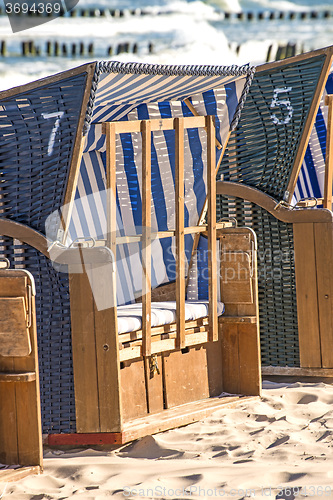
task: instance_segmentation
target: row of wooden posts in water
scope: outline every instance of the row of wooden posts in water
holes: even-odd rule
[[[96,51],[93,42],[86,43],[82,41],[76,42],[68,42],[50,41],[44,42],[44,46],[37,44],[32,40],[21,42],[20,51],[15,53],[8,51],[5,39],[0,42],[0,56],[4,57],[8,56],[13,57],[40,57],[44,56],[49,57],[79,57],[94,56]],[[280,60],[300,54],[304,52],[304,46],[294,43],[287,43],[289,44],[270,45],[267,51],[266,62]],[[143,48],[150,54],[154,52],[154,46],[152,42],[148,42],[144,47],[137,43],[123,42],[112,46],[106,47],[105,56],[109,57],[125,53],[129,53],[138,54]],[[238,56],[242,46],[239,45],[235,48],[229,47],[234,50]],[[97,56],[101,56],[99,48]]]
[[[257,20],[261,21],[266,20],[294,20],[298,19],[302,20],[313,19],[328,19],[333,17],[333,10],[328,9],[324,10],[297,11],[260,11],[256,12],[250,11],[244,11],[236,13],[224,12],[220,12],[221,16],[226,20],[252,21]],[[101,8],[75,8],[69,11],[61,10],[60,15],[68,17],[106,17],[119,18],[131,16],[135,16],[154,15],[148,10],[139,8],[131,9],[112,9],[103,7]],[[19,12],[12,15],[25,15],[45,17],[54,17],[54,12],[49,13],[43,10],[43,12],[33,11],[24,12],[20,10]],[[0,6],[0,15],[6,15],[5,9]],[[166,14],[173,13],[172,11],[168,12],[159,12],[159,14]]]
[[[9,51],[5,39],[0,42],[0,56],[5,57],[37,57],[41,56],[52,57],[78,57],[95,56],[96,49],[93,42],[86,43],[82,41],[74,42],[69,42],[49,41],[43,42],[43,46],[32,40],[21,42],[20,51],[14,52]],[[131,53],[135,54],[140,52],[143,48],[150,53],[154,53],[154,48],[153,43],[149,42],[144,47],[140,44],[127,42],[123,42],[114,45],[106,46],[105,56],[111,56],[118,55],[122,53]]]

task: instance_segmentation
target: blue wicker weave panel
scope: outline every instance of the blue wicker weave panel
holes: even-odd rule
[[[283,199],[287,188],[306,121],[325,59],[326,55],[320,55],[291,64],[286,60],[285,64],[276,68],[258,72],[255,75],[237,127],[229,139],[228,146],[220,167],[219,176],[223,174],[225,180],[241,182],[254,187],[278,199]]]
[[[25,224],[45,234],[45,221],[49,215],[60,208],[63,201],[86,84],[87,75],[84,71],[79,74],[4,98],[0,100],[0,139],[1,205],[0,216]],[[43,433],[75,432],[75,405],[71,342],[70,308],[68,278],[66,274],[56,272],[50,261],[33,248],[7,238],[1,238],[2,254],[9,259],[13,268],[22,266],[33,274],[36,284],[36,304],[42,416]]]
[[[45,219],[62,205],[71,158],[85,89],[86,72],[78,75],[55,82],[0,100],[0,118],[1,124],[0,133],[1,149],[0,156],[1,190],[2,200],[1,215],[45,233]]]

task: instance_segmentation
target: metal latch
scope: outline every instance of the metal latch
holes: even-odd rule
[[[151,356],[149,362],[150,378],[153,378],[155,373],[160,374],[160,371],[158,365],[157,355],[155,354]]]

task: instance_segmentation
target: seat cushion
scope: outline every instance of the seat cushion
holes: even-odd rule
[[[126,333],[142,329],[142,303],[137,303],[117,307],[118,325],[118,334]],[[151,326],[154,327],[174,323],[176,320],[176,301],[168,301],[164,302],[152,302],[151,307]],[[194,320],[208,316],[208,301],[185,301],[185,321]],[[219,317],[224,311],[224,304],[218,301],[217,306],[217,312]]]

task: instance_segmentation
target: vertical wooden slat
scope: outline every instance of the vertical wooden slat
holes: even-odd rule
[[[65,244],[67,237],[74,204],[74,198],[75,196],[82,158],[86,137],[82,137],[78,146],[77,151],[74,152],[70,174],[68,181],[65,199],[61,214],[61,225],[63,232],[61,243]]]
[[[13,383],[4,382],[0,382],[0,463],[7,464],[18,464],[18,456],[17,423],[18,419],[16,405],[16,392]],[[1,371],[14,371],[14,358],[0,357],[0,365]]]
[[[31,352],[29,356],[25,358],[15,358],[14,365],[15,371],[35,371],[35,381],[32,383],[15,383],[17,414],[17,432],[19,464],[27,466],[32,465],[38,465],[42,466],[43,462],[42,432],[40,398],[39,372],[37,342],[36,320],[35,299],[32,295],[31,306],[32,323],[29,331],[31,343]]]
[[[107,244],[115,256],[116,246],[116,141],[115,124],[111,122],[104,123],[104,129],[106,136],[106,149],[107,153],[106,160],[106,173],[107,195]]]
[[[108,264],[108,270],[102,265],[94,266],[92,279],[95,287],[99,287],[99,293],[106,294],[111,293],[111,307],[101,310],[95,310],[96,353],[97,357],[98,387],[101,432],[120,432],[122,428],[122,415],[120,381],[120,371],[116,292],[116,269],[115,265],[116,255],[116,156],[116,136],[114,123],[108,121],[105,125],[107,159],[106,164],[107,206],[107,242],[113,256],[114,262]]]
[[[240,371],[239,348],[238,324],[224,324],[220,323],[222,342],[222,369],[223,391],[233,394],[240,394]]]
[[[215,155],[215,125],[213,116],[206,116],[207,132],[207,185],[208,207],[208,253],[209,297],[209,340],[214,341],[218,340],[218,328],[217,305],[217,271],[216,248],[216,183],[215,164],[216,160]]]
[[[249,324],[241,323],[237,325],[238,331],[239,365],[240,387],[240,393],[244,395],[261,395],[261,367],[260,352],[258,338],[258,328],[257,324]]]
[[[115,305],[106,309],[98,310],[95,302],[95,308],[94,312],[95,320],[96,349],[97,365],[98,387],[98,394],[100,417],[100,426],[101,432],[121,432],[123,423],[120,378],[119,345],[117,321],[117,311]],[[110,274],[105,265],[95,265],[92,273],[93,289],[98,288],[98,293],[103,296],[107,296],[112,286],[110,282]]]
[[[76,272],[70,269],[69,280],[70,294],[73,368],[74,376],[76,422],[77,432],[81,433],[88,432],[100,432],[100,425],[98,395],[96,346],[94,314],[94,301],[87,274],[87,265],[82,272]]]
[[[176,242],[176,298],[177,332],[176,344],[177,348],[185,348],[185,251],[184,228],[184,118],[175,118],[175,125],[175,198],[176,220],[176,232],[175,236]]]
[[[333,368],[333,283],[332,279],[333,273],[333,227],[332,223],[314,223],[315,238],[316,264],[318,295],[319,318],[321,351],[322,363],[322,368]]]
[[[142,352],[143,356],[150,356],[151,352],[151,124],[149,120],[141,121],[142,145]]]
[[[332,209],[332,194],[333,172],[333,112],[333,95],[327,95],[325,99],[325,103],[328,107],[327,136],[326,134],[326,147],[325,170],[324,196],[323,205],[324,208]]]
[[[296,286],[297,308],[299,339],[300,359],[301,368],[321,367],[321,353],[318,310],[316,264],[314,233],[314,223],[298,223],[293,225],[294,231],[294,240],[295,262]]]

